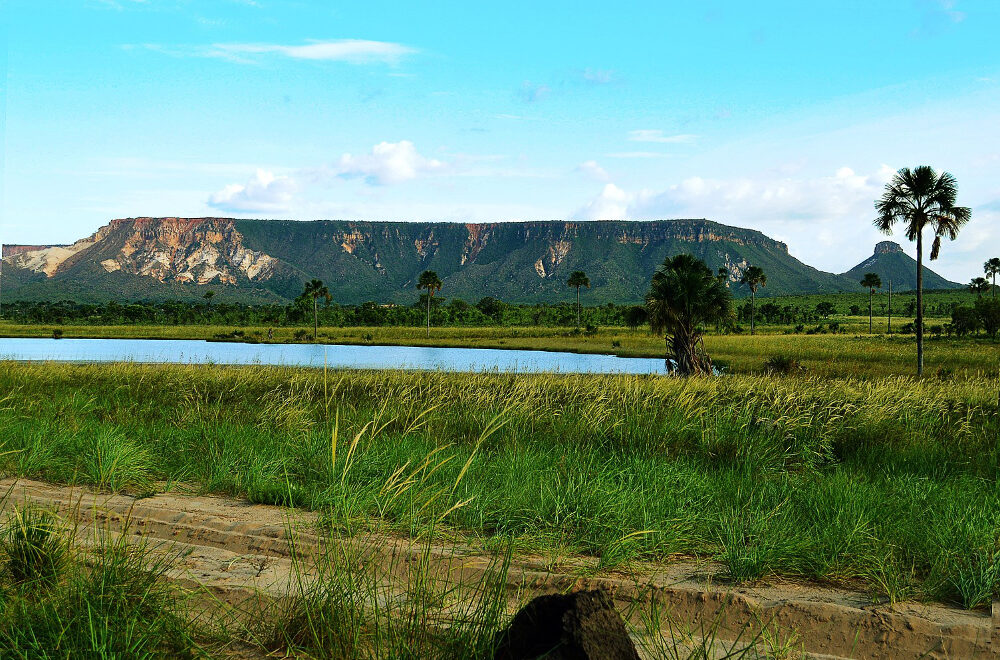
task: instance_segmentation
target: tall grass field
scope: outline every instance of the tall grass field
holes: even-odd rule
[[[327,528],[354,535],[376,527],[413,535],[429,528],[519,552],[581,553],[598,557],[604,567],[624,566],[633,561],[696,557],[718,560],[727,578],[736,582],[776,576],[848,585],[868,590],[874,600],[917,598],[981,609],[997,596],[1000,583],[1000,380],[991,376],[962,376],[949,379],[773,377],[749,375],[687,380],[660,377],[472,374],[169,366],[0,363],[0,464],[4,473],[143,495],[174,481],[256,502],[298,506],[320,511]]]

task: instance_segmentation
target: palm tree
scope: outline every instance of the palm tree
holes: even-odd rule
[[[767,277],[763,270],[756,266],[749,266],[741,277],[740,282],[747,285],[750,289],[751,293],[751,335],[754,335],[755,325],[755,295],[756,291],[759,287],[766,286]]]
[[[987,276],[992,278],[992,296],[996,298],[996,278],[999,273],[1000,275],[1000,257],[993,257],[984,263],[984,271]]]
[[[581,315],[580,292],[581,287],[585,287],[590,288],[590,283],[589,279],[584,271],[574,271],[566,282],[569,287],[576,287],[577,293],[577,315],[576,326],[579,330],[581,323]]]
[[[916,319],[917,359],[917,375],[923,375],[923,231],[930,226],[935,235],[929,258],[934,261],[939,253],[942,237],[946,236],[951,240],[957,238],[958,232],[971,218],[970,208],[956,206],[957,180],[948,171],[937,174],[931,166],[918,166],[912,170],[908,168],[901,168],[887,185],[882,197],[874,203],[877,215],[874,225],[886,234],[891,234],[894,225],[898,222],[903,222],[907,238],[916,242],[917,252],[916,279],[917,283]]]
[[[332,299],[331,295],[328,289],[321,280],[314,279],[305,284],[304,290],[300,297],[301,300],[307,300],[311,298],[313,304],[314,320],[314,342],[318,337],[318,299],[322,297],[328,302]]]
[[[704,262],[688,254],[681,254],[672,258],[668,257],[654,274],[646,298],[646,305],[652,332],[665,334],[667,369],[682,375],[710,375],[712,371],[711,360],[704,350],[700,325],[727,319],[731,313],[731,298],[729,290]]]
[[[211,307],[212,299],[215,295],[215,291],[209,290],[202,296],[206,301],[209,308]]]
[[[427,290],[427,305],[426,309],[427,337],[429,337],[430,325],[430,317],[431,299],[436,291],[440,290],[443,284],[436,272],[427,270],[420,275],[417,286],[418,290],[423,289]]]
[[[880,277],[875,273],[866,273],[860,283],[864,287],[869,289],[869,318],[870,322],[869,327],[869,333],[872,334],[873,330],[873,313],[872,306],[873,296],[876,289],[881,288],[882,284]]]
[[[971,292],[976,294],[978,297],[982,297],[982,294],[990,290],[990,282],[983,277],[976,277],[971,280],[969,287]]]

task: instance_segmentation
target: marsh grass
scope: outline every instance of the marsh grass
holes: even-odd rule
[[[49,585],[56,579],[67,560],[68,552],[68,545],[65,533],[56,516],[47,511],[33,507],[20,507],[15,509],[2,531],[2,543],[0,549],[7,558],[6,568],[15,584],[22,585],[26,584]]]
[[[52,513],[32,507],[14,509],[5,525],[3,548],[6,579],[0,582],[0,647],[5,658],[127,657],[132,658],[195,657],[199,648],[192,635],[200,633],[198,627],[185,619],[180,594],[161,579],[168,566],[166,559],[152,557],[145,546],[133,540],[129,533],[95,535],[93,546],[85,551],[73,542],[73,532]]]
[[[357,534],[376,526],[416,537],[432,528],[484,544],[510,538],[518,551],[580,553],[596,556],[603,568],[682,555],[719,559],[729,579],[746,582],[776,575],[857,586],[870,590],[874,599],[930,598],[981,608],[998,592],[997,549],[1000,538],[1000,416],[996,378],[966,377],[938,380],[738,376],[690,381],[640,376],[574,376],[345,371],[167,366],[19,364],[0,364],[0,385],[9,393],[0,409],[3,472],[64,482],[82,482],[113,490],[146,490],[153,481],[187,481],[205,490],[263,503],[302,506],[319,511],[328,529]]]

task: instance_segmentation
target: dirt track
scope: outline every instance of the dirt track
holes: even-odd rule
[[[586,559],[548,560],[542,557],[517,557],[507,574],[507,589],[513,599],[546,592],[600,587],[611,591],[623,612],[654,597],[667,608],[673,621],[697,631],[718,622],[720,640],[734,639],[744,627],[768,620],[786,633],[796,631],[799,645],[814,658],[991,658],[1000,645],[1000,608],[994,607],[994,615],[943,606],[914,603],[875,606],[865,593],[785,582],[751,586],[732,586],[719,581],[721,567],[710,563],[689,561],[635,566],[632,574],[597,570],[595,562]],[[77,539],[86,544],[96,530],[120,531],[123,527],[150,540],[152,545],[174,557],[168,577],[188,585],[199,585],[225,601],[237,603],[249,597],[287,595],[295,574],[290,541],[293,536],[296,554],[306,557],[323,547],[315,514],[215,497],[166,493],[143,499],[95,493],[86,489],[9,479],[0,481],[2,492],[11,491],[4,505],[29,502],[58,511],[64,519],[77,523]],[[399,577],[399,567],[420,556],[428,556],[441,579],[474,581],[494,564],[486,553],[465,546],[419,544],[400,538],[370,535],[350,542],[377,548],[382,555],[393,557],[387,578]]]

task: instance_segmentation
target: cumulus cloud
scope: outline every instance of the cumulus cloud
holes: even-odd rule
[[[662,130],[656,129],[640,129],[629,132],[628,140],[633,142],[664,143],[674,144],[681,143],[690,143],[697,139],[698,135],[688,134],[664,135]]]
[[[414,179],[420,176],[442,172],[446,168],[446,164],[439,160],[425,157],[418,152],[411,141],[404,140],[396,143],[382,142],[374,146],[370,153],[356,156],[346,152],[333,167],[334,174],[342,178],[362,178],[371,185],[385,185],[398,183]]]
[[[341,39],[339,40],[315,41],[295,45],[267,43],[218,43],[207,46],[165,46],[157,44],[142,44],[142,48],[177,56],[191,56],[216,58],[243,63],[253,62],[262,56],[275,55],[292,59],[319,61],[337,61],[355,64],[368,64],[373,63],[396,64],[401,58],[418,52],[414,48],[398,43],[356,39]],[[125,49],[134,49],[135,45],[125,45]]]
[[[207,203],[211,206],[224,211],[240,212],[281,211],[287,208],[298,188],[294,180],[287,176],[276,176],[270,171],[258,169],[253,177],[246,184],[230,184],[210,196]]]
[[[608,181],[609,177],[608,173],[594,160],[589,160],[581,163],[576,167],[576,171],[586,177],[598,181]]]
[[[642,217],[678,213],[750,220],[777,220],[835,218],[863,213],[870,214],[872,202],[881,192],[884,185],[895,171],[884,165],[872,175],[860,175],[848,167],[839,168],[833,175],[810,178],[769,177],[725,179],[690,177],[660,192],[648,195],[632,207],[635,214]]]
[[[874,215],[873,203],[895,171],[886,165],[869,174],[861,174],[845,166],[828,175],[812,177],[765,173],[753,178],[716,179],[693,176],[660,190],[630,190],[608,182],[595,197],[574,212],[572,217],[582,219],[629,219],[708,218],[727,224],[758,229],[778,240],[786,241],[807,263],[832,270],[845,270],[865,256],[873,242],[882,239],[871,223]]]
[[[600,194],[573,214],[573,218],[588,220],[615,220],[626,219],[629,214],[629,205],[632,197],[622,189],[612,183],[607,183],[603,188]]]

